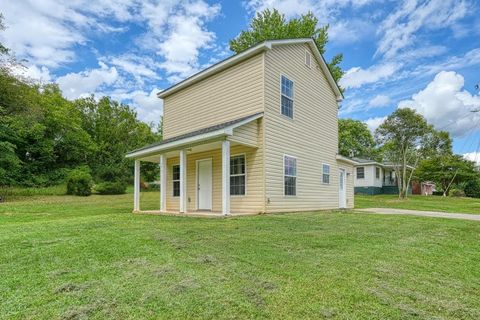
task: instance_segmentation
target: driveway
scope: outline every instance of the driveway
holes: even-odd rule
[[[380,214],[391,215],[409,215],[431,217],[436,217],[454,219],[460,219],[467,220],[480,221],[480,215],[459,213],[451,213],[431,211],[410,210],[404,209],[380,208],[368,208],[364,209],[354,209],[357,211],[368,213]]]

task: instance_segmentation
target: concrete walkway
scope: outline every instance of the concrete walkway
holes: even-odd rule
[[[467,220],[480,221],[480,215],[459,213],[451,213],[431,211],[410,210],[404,209],[382,208],[368,208],[364,209],[355,209],[355,211],[359,211],[369,213],[391,215],[409,215],[431,217],[436,217],[454,219],[460,219]]]

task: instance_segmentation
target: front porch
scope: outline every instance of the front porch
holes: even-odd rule
[[[227,123],[215,126],[214,129],[206,128],[197,133],[190,133],[181,137],[167,139],[160,143],[131,152],[127,157],[135,159],[134,174],[134,213],[180,215],[211,217],[217,217],[233,215],[257,214],[263,211],[261,185],[261,153],[258,142],[259,138],[259,127],[258,121],[262,116],[258,114]],[[158,163],[160,169],[159,190],[159,210],[142,210],[140,204],[140,171],[142,162],[149,162]]]

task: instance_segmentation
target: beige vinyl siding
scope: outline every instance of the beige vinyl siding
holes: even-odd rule
[[[246,196],[231,196],[231,212],[236,213],[258,213],[263,212],[264,206],[263,189],[262,150],[239,145],[231,146],[231,155],[245,154],[246,158],[247,171],[246,180]],[[221,197],[221,176],[222,172],[221,165],[221,149],[191,154],[187,153],[187,197],[188,211],[192,212],[197,210],[197,196],[196,189],[197,177],[196,164],[197,160],[212,159],[212,211],[217,212],[221,212],[222,208]],[[179,157],[168,158],[167,165],[167,210],[172,211],[179,211],[179,197],[173,197],[172,166],[179,163]]]
[[[253,121],[247,124],[234,129],[232,137],[228,137],[230,141],[236,142],[250,146],[255,147],[259,147],[259,128],[261,119],[256,121]]]
[[[217,124],[247,116],[263,110],[263,52],[251,58],[186,88],[169,96],[164,99],[164,135],[165,139]]]
[[[338,108],[335,95],[316,61],[312,58],[312,69],[305,65],[305,50],[310,50],[307,45],[290,45],[286,46],[277,46],[266,52],[265,57],[265,157],[267,212],[308,210],[338,208],[339,172],[336,157],[338,149]],[[296,196],[284,196],[284,188],[283,157],[286,154],[297,158],[297,189]],[[280,86],[281,74],[294,82],[294,104],[293,119],[287,118],[281,114],[281,92]],[[330,184],[322,184],[322,164],[330,164]]]

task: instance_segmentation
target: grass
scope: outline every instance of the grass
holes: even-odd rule
[[[48,187],[32,187],[28,188],[22,187],[0,187],[0,197],[4,197],[8,201],[17,199],[22,198],[35,196],[58,195],[64,195],[66,192],[66,185],[64,184],[57,185]]]
[[[355,208],[392,208],[418,210],[435,211],[458,213],[463,213],[480,214],[480,199],[455,197],[430,196],[412,195],[405,200],[399,200],[397,195],[377,195],[373,196],[365,195],[355,195]]]
[[[472,221],[330,212],[274,215],[221,219],[193,218],[131,214],[132,194],[117,196],[93,196],[86,198],[63,196],[40,196],[0,205],[0,319],[59,319],[194,318],[387,319],[430,318],[460,319],[480,319],[480,223]],[[158,193],[142,193],[142,207],[158,209]]]

